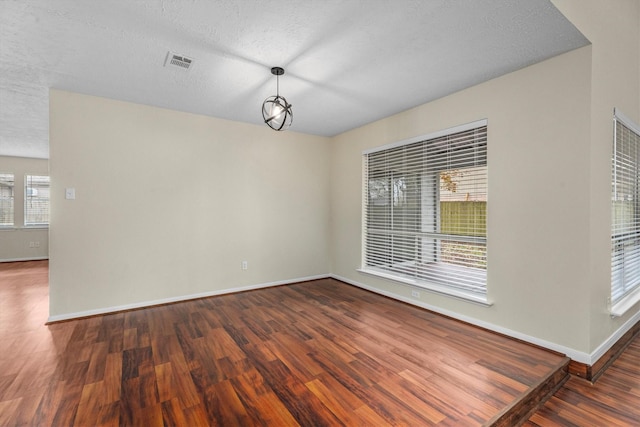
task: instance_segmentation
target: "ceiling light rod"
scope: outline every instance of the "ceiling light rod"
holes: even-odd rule
[[[276,76],[277,82],[277,96],[279,96],[279,76],[283,75],[284,73],[284,69],[280,67],[272,67],[271,69],[271,73]]]
[[[292,105],[287,102],[285,98],[279,95],[279,76],[283,75],[285,71],[282,67],[271,67],[271,73],[276,76],[277,82],[277,95],[269,97],[263,102],[262,111],[263,119],[268,126],[277,131],[282,131],[288,129],[292,123]]]

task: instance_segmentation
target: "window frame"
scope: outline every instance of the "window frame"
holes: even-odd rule
[[[611,233],[611,281],[609,303],[610,314],[615,317],[621,316],[640,300],[640,268],[638,264],[640,260],[640,178],[637,173],[640,168],[640,126],[627,117],[617,109],[614,109],[613,124],[613,140],[611,156],[611,197],[610,201],[611,217],[610,229]],[[619,217],[615,212],[619,212],[618,185],[630,184],[628,180],[624,181],[624,177],[619,179],[617,169],[623,162],[625,167],[630,163],[617,157],[619,140],[618,124],[626,128],[637,136],[638,142],[635,147],[635,158],[633,166],[636,171],[635,181],[632,185],[632,192],[636,195],[632,198],[631,211],[631,217],[634,218],[629,221],[618,221]],[[630,265],[634,270],[628,276],[625,270],[625,265]],[[633,252],[631,256],[625,256],[627,246]],[[621,226],[624,228],[623,233],[616,229]],[[635,283],[630,284],[626,283],[627,279]],[[630,228],[630,232],[625,229]]]
[[[441,210],[440,204],[441,190],[441,174],[449,169],[445,167],[427,167],[421,163],[415,176],[407,176],[401,171],[387,183],[383,183],[376,172],[371,178],[369,160],[374,153],[386,152],[416,143],[425,145],[431,141],[482,128],[487,128],[488,120],[484,119],[428,134],[369,149],[363,151],[362,230],[362,253],[361,266],[357,270],[364,273],[469,301],[488,306],[493,304],[488,300],[486,284],[486,258],[484,264],[483,291],[478,289],[466,289],[458,284],[446,283],[445,279],[425,279],[424,275],[413,277],[391,271],[402,265],[402,260],[396,261],[393,246],[397,243],[389,243],[382,248],[388,248],[388,255],[376,266],[376,256],[380,254],[374,250],[373,256],[368,253],[368,246],[376,246],[375,237],[370,237],[379,231],[375,225],[376,219],[369,220],[371,204],[371,182],[379,181],[376,188],[387,187],[386,200],[378,201],[378,205],[388,204],[391,210],[396,200],[395,181],[402,179],[419,181],[420,194],[416,199],[416,207],[419,224],[411,234],[419,237],[422,250],[416,249],[411,262],[416,263],[432,252],[434,257],[430,264],[438,264],[436,268],[456,268],[455,263],[439,261],[437,257],[441,257],[439,248],[445,238],[449,237],[454,241],[469,243],[481,243],[486,257],[486,216],[485,217],[485,236],[447,235],[440,232]],[[480,167],[485,169],[485,185],[488,183],[487,139],[485,132],[484,137],[474,137],[470,145],[477,144],[480,140],[482,146],[484,163]],[[434,249],[424,252],[424,238],[433,239]],[[396,171],[391,167],[384,171],[378,171],[390,177]],[[396,233],[393,225],[386,231],[391,235]],[[432,188],[431,193],[422,192],[422,188]],[[424,231],[425,226],[435,229],[431,232]],[[430,221],[426,216],[434,216]],[[487,193],[485,186],[485,197]]]

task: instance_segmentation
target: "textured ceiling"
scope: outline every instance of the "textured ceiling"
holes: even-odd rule
[[[260,107],[265,97],[275,94],[276,82],[269,69],[273,66],[283,66],[287,73],[280,78],[280,93],[293,105],[294,119],[292,130],[329,137],[590,43],[548,0],[135,0],[80,1],[76,0],[0,0],[0,155],[48,158],[48,91],[49,87],[257,124],[262,123]],[[163,66],[168,50],[195,59],[189,72]]]

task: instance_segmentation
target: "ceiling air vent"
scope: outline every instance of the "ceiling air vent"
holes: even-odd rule
[[[176,67],[184,70],[188,70],[193,63],[193,59],[185,56],[176,54],[168,51],[164,66]]]

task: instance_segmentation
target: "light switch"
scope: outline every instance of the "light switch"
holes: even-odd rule
[[[75,198],[75,188],[66,188],[65,193],[65,198],[69,200],[74,200]]]

